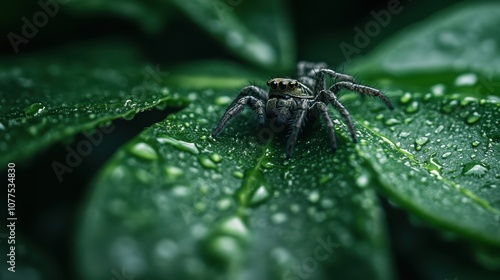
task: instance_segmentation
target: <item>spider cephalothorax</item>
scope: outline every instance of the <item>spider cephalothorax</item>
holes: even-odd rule
[[[324,63],[299,62],[298,67],[298,79],[282,78],[274,78],[267,81],[268,92],[258,87],[251,85],[242,89],[237,97],[228,107],[212,134],[213,139],[217,137],[229,121],[243,110],[246,105],[256,112],[261,125],[265,124],[266,119],[275,119],[280,124],[290,123],[290,133],[287,143],[287,158],[291,157],[295,144],[308,114],[318,116],[326,125],[331,146],[334,151],[337,147],[333,121],[328,113],[328,104],[332,105],[344,118],[350,131],[351,138],[355,143],[357,140],[354,127],[348,111],[337,99],[337,95],[341,88],[380,98],[391,110],[393,107],[389,100],[377,89],[355,83],[353,77],[327,69]],[[336,82],[326,89],[325,74],[333,78]]]

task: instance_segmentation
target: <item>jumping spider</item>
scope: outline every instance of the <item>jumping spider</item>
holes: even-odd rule
[[[335,109],[342,115],[346,122],[353,142],[357,142],[354,126],[347,109],[339,102],[337,95],[341,89],[344,89],[380,98],[392,111],[393,107],[388,98],[377,89],[362,85],[356,84],[353,77],[330,70],[325,63],[298,62],[298,79],[282,78],[274,78],[267,81],[269,92],[253,85],[244,87],[236,98],[228,107],[212,134],[213,139],[217,137],[229,121],[240,113],[246,105],[256,112],[260,124],[264,125],[267,118],[276,118],[277,123],[281,125],[289,121],[290,127],[290,133],[287,142],[286,152],[287,158],[291,157],[296,142],[307,115],[319,116],[326,126],[331,147],[335,152],[337,145],[334,124],[328,113],[328,104],[332,104]],[[332,77],[335,81],[328,89],[326,86],[325,75]]]

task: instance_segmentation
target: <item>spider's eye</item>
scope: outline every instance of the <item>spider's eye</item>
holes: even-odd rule
[[[296,83],[294,80],[292,83],[291,81],[288,85],[290,89],[291,89],[295,88],[296,84]]]
[[[276,90],[278,86],[277,82],[275,81],[270,81],[272,82],[268,83],[268,87],[269,85],[271,89]]]
[[[279,83],[279,86],[281,90],[285,90],[287,86],[286,82],[282,81]]]
[[[266,83],[269,88],[270,85],[270,81],[267,81]]]

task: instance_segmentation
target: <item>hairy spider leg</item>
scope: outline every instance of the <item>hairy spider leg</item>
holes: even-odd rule
[[[305,99],[301,99],[297,105],[294,112],[295,119],[292,122],[290,128],[290,134],[289,136],[286,150],[287,158],[291,158],[294,148],[298,138],[298,136],[304,123],[308,108],[308,101],[310,100]]]
[[[338,100],[334,92],[333,92],[329,90],[322,90],[315,100],[320,102],[326,98],[327,102],[333,105],[334,108],[342,115],[346,122],[350,132],[352,140],[356,143],[357,141],[357,137],[355,133],[355,129],[352,120],[348,111]]]
[[[341,89],[345,89],[353,91],[367,95],[377,97],[381,99],[387,106],[390,110],[395,109],[389,100],[389,99],[378,90],[370,87],[352,83],[353,82],[349,82],[343,81],[345,82],[338,82],[331,86],[329,90],[334,93],[338,93]]]
[[[277,109],[278,109],[277,120],[278,124],[284,124],[290,117],[290,113],[292,109],[293,108],[297,106],[297,104],[294,99],[279,99]]]
[[[246,105],[256,112],[261,125],[265,125],[265,104],[268,99],[268,95],[266,91],[255,86],[247,86],[241,90],[239,94],[235,100],[229,105],[221,119],[216,127],[212,133],[212,137],[215,138],[220,134],[229,121],[242,112]]]
[[[336,151],[337,145],[336,135],[334,129],[334,124],[330,117],[328,113],[328,108],[326,104],[322,102],[317,102],[311,101],[314,102],[311,107],[310,105],[309,111],[310,110],[316,115],[320,116],[324,123],[325,123],[327,130],[328,136],[330,140],[331,147],[333,151]]]
[[[320,70],[327,67],[327,63],[314,63],[303,61],[302,61],[297,64],[297,80],[304,84],[308,87],[312,89],[316,88],[317,83],[318,79],[317,75],[319,71]]]

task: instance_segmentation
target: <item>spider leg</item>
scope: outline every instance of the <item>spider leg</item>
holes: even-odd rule
[[[320,70],[327,67],[327,63],[315,63],[304,61],[300,61],[297,65],[297,74],[299,82],[300,82],[306,85],[311,89],[315,88],[318,83],[319,79],[318,74]]]
[[[340,103],[335,95],[332,91],[328,90],[323,90],[317,95],[316,100],[321,102],[321,100],[327,99],[334,107],[344,118],[346,122],[350,132],[353,142],[357,142],[357,137],[356,135],[354,126],[350,116],[350,114],[344,106]]]
[[[328,113],[328,109],[326,104],[322,102],[316,102],[312,101],[314,102],[310,109],[313,110],[313,113],[320,116],[325,124],[327,128],[328,137],[329,137],[332,150],[335,151],[337,147],[336,135],[334,129],[334,125]]]
[[[260,125],[265,125],[265,104],[268,99],[267,92],[255,86],[247,86],[241,90],[239,94],[235,100],[229,105],[221,119],[216,127],[212,133],[212,137],[215,138],[220,134],[229,121],[242,112],[246,105],[248,106],[257,113]]]
[[[297,105],[294,115],[295,119],[292,122],[290,129],[290,133],[287,144],[286,150],[287,158],[291,158],[294,148],[298,138],[298,136],[304,123],[308,108],[308,103],[306,99],[301,99]]]
[[[391,103],[388,98],[384,95],[377,89],[353,83],[352,82],[342,81],[343,82],[338,82],[331,86],[329,90],[334,93],[338,93],[341,89],[345,89],[353,91],[367,95],[377,97],[381,99],[387,106],[390,110],[394,109],[393,105]]]
[[[281,99],[278,103],[278,109],[277,120],[278,124],[283,124],[289,119],[290,115],[291,108],[295,107],[297,105],[294,99],[290,99],[286,100]]]

